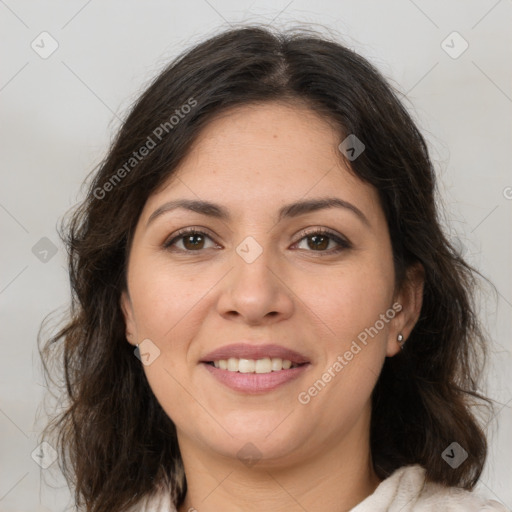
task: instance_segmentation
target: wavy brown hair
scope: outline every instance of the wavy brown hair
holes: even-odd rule
[[[172,174],[204,126],[229,107],[272,101],[304,104],[335,126],[341,140],[354,133],[367,147],[356,160],[347,163],[356,177],[376,187],[391,236],[397,286],[405,284],[408,268],[419,261],[426,270],[421,314],[402,352],[386,360],[372,395],[371,448],[375,472],[382,480],[402,466],[417,463],[425,467],[428,480],[472,490],[481,475],[488,450],[485,432],[472,409],[477,403],[492,408],[491,400],[477,392],[487,353],[486,336],[476,314],[475,297],[478,272],[463,259],[441,228],[434,168],[425,141],[400,98],[400,93],[365,59],[333,38],[301,28],[281,32],[254,25],[231,29],[205,40],[176,58],[154,80],[135,103],[89,185],[87,195],[61,227],[61,235],[67,247],[72,294],[70,312],[65,324],[40,349],[46,377],[53,381],[49,361],[63,369],[61,411],[47,424],[42,436],[59,449],[59,466],[74,491],[75,505],[88,512],[120,512],[162,488],[170,491],[176,507],[182,503],[187,487],[174,424],[154,397],[141,366],[125,336],[125,327],[120,305],[120,294],[126,286],[126,263],[134,229],[146,200]],[[464,463],[453,470],[440,455],[455,440],[470,454]],[[130,158],[148,143],[148,136],[157,144],[135,164]],[[165,125],[164,136],[157,138],[154,130]]]

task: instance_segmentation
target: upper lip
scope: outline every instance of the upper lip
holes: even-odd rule
[[[256,345],[244,342],[222,346],[207,354],[201,358],[200,362],[209,362],[221,360],[226,360],[231,357],[235,358],[252,359],[256,360],[266,358],[264,357],[285,359],[297,364],[308,363],[309,361],[305,356],[293,350],[274,344]]]

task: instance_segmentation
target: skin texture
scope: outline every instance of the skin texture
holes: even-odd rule
[[[175,175],[148,199],[136,227],[128,265],[128,289],[121,297],[128,341],[134,345],[148,338],[160,349],[160,355],[143,369],[158,401],[176,426],[189,489],[180,512],[193,507],[199,511],[305,510],[349,510],[374,491],[380,481],[372,469],[369,437],[372,391],[386,357],[393,357],[400,349],[396,335],[408,337],[420,313],[423,282],[421,267],[411,270],[407,285],[395,291],[392,251],[386,220],[375,189],[350,173],[339,158],[340,137],[330,124],[306,107],[278,102],[238,107],[216,118],[204,129]],[[273,391],[253,396],[231,390],[213,378],[198,360],[216,347],[248,339],[255,344],[276,343],[305,354],[312,363],[300,377]],[[298,394],[308,390],[364,330],[373,325],[396,302],[403,307],[348,363],[307,405],[298,402]],[[365,213],[369,226],[348,208],[328,208],[277,222],[277,210],[286,204],[300,200],[335,196],[349,202]],[[208,200],[226,207],[233,216],[229,222],[182,209],[166,212],[147,224],[150,215],[165,202],[180,198]],[[264,252],[250,264],[235,251],[248,235],[254,238]],[[338,244],[330,238],[316,243],[310,236],[318,228],[326,228],[349,241],[352,247],[333,253]],[[197,242],[197,250],[187,236],[177,239],[172,248],[163,247],[181,228],[194,227],[208,234]],[[255,465],[247,465],[236,455],[249,441],[257,448],[260,458]]]

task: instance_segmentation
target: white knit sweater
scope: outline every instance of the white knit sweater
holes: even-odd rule
[[[425,472],[424,468],[417,464],[401,467],[380,483],[373,493],[353,508],[349,512],[510,512],[505,506],[494,500],[488,500],[472,492],[457,487],[447,487],[434,483],[426,483],[424,478]],[[133,508],[131,512],[178,512],[171,504],[169,494],[162,494],[153,498],[146,503]]]

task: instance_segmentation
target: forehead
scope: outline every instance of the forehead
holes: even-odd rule
[[[335,125],[303,105],[275,102],[235,107],[218,115],[205,126],[178,167],[160,189],[148,199],[148,208],[153,208],[164,199],[184,197],[192,199],[205,199],[223,203],[240,211],[246,208],[271,207],[303,198],[336,195],[356,203],[365,204],[369,217],[377,206],[378,198],[375,188],[356,177],[342,159],[338,148],[342,135]]]
[[[274,157],[279,155],[294,156],[294,161],[300,158],[313,159],[319,163],[332,161],[338,157],[339,131],[332,122],[322,117],[301,103],[268,102],[234,107],[216,116],[204,127],[192,146],[189,156],[200,153],[204,156],[208,155],[220,157],[224,155],[234,158],[239,148],[243,149],[243,156],[255,152],[262,158],[265,152],[272,152]]]

